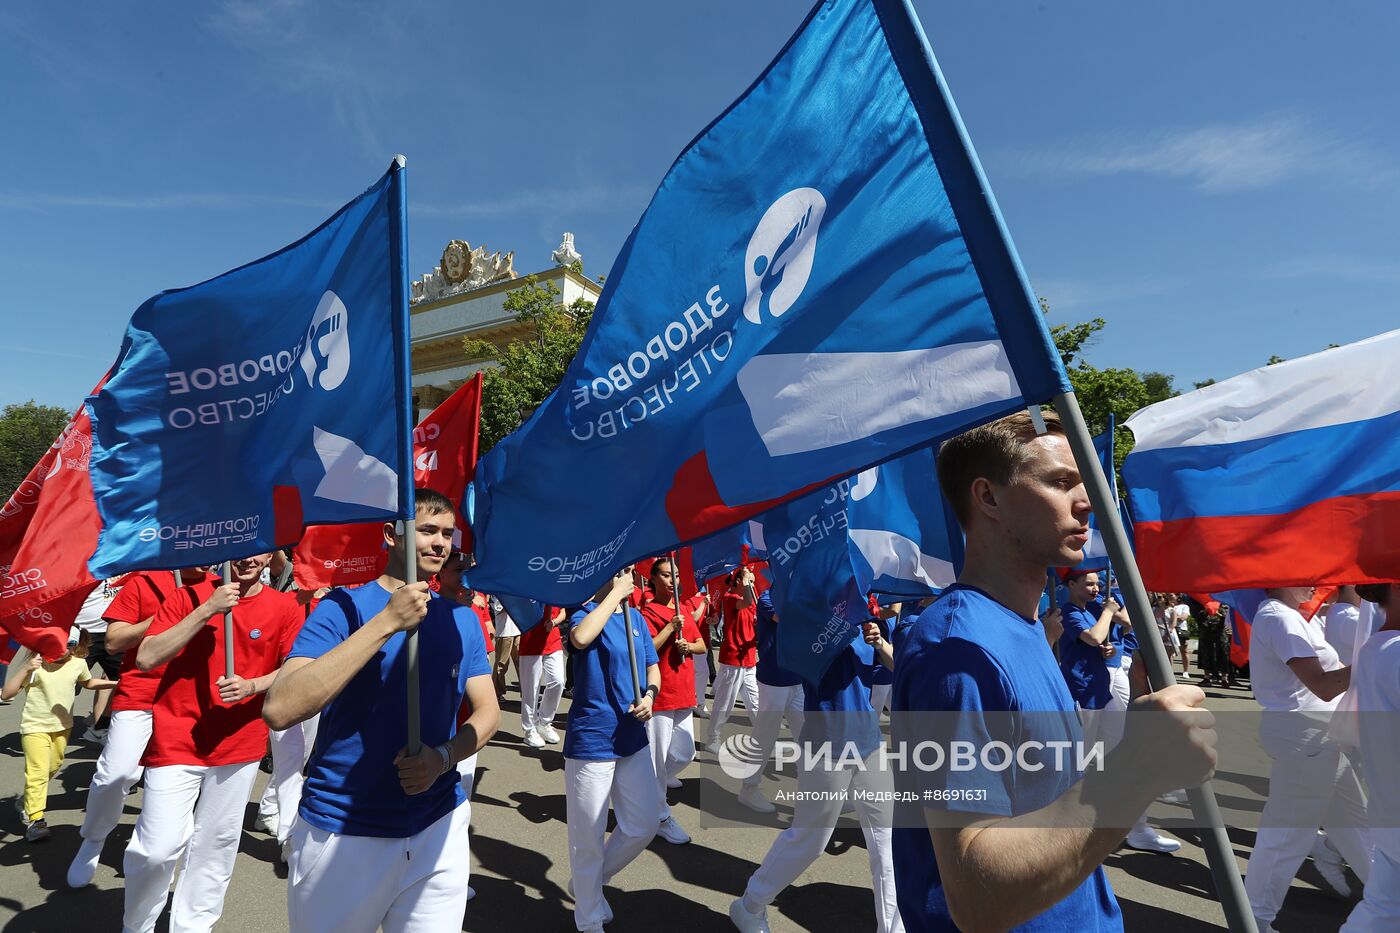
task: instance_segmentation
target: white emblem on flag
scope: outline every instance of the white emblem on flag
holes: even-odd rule
[[[306,343],[300,362],[310,385],[329,391],[338,387],[345,380],[350,364],[350,343],[348,325],[348,311],[339,297],[332,291],[327,290],[322,296],[307,332]]]
[[[324,499],[391,511],[398,506],[397,473],[377,458],[367,453],[353,440],[339,436],[318,427],[313,427],[313,445],[326,473],[313,494]]]
[[[779,317],[794,304],[806,286],[813,266],[818,233],[826,208],[825,198],[817,189],[804,187],[789,191],[772,204],[763,215],[752,236],[745,255],[746,298],[743,313],[751,323],[760,323],[765,310],[773,317]]]

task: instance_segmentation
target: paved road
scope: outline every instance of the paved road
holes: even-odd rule
[[[517,696],[513,688],[506,702],[501,733],[482,754],[473,804],[473,885],[479,893],[468,909],[463,931],[571,930],[562,759],[557,749],[534,750],[520,743]],[[122,899],[121,859],[142,799],[139,791],[131,796],[125,817],[108,842],[94,885],[77,893],[64,888],[66,867],[77,847],[82,804],[99,749],[76,742],[49,795],[52,841],[38,845],[25,844],[9,797],[21,787],[23,761],[17,733],[21,700],[0,709],[0,907],[0,933],[23,931],[102,933],[119,930]],[[704,828],[698,805],[724,799],[724,778],[709,755],[685,772],[685,788],[672,794],[674,814],[696,837],[692,844],[678,848],[659,839],[618,877],[607,895],[618,919],[610,931],[728,930],[726,911],[774,839],[783,821],[742,827]],[[1158,804],[1152,815],[1187,843],[1176,858],[1121,850],[1107,861],[1108,872],[1123,909],[1127,930],[1149,933],[1196,933],[1224,928],[1196,831],[1184,828],[1184,809]],[[820,860],[769,909],[773,930],[874,930],[868,863],[862,835],[848,814]],[[220,929],[227,932],[285,930],[285,876],[271,838],[249,829],[244,834]],[[1267,789],[1267,761],[1242,717],[1222,717],[1222,771],[1215,785],[1225,812],[1257,810]],[[1295,882],[1277,927],[1282,933],[1336,931],[1351,906],[1323,894],[1310,863]],[[1219,712],[1257,709],[1246,690],[1211,691],[1210,706]],[[1241,828],[1230,833],[1243,871],[1255,834]],[[744,728],[748,721],[739,714],[730,722]],[[87,695],[79,698],[79,713],[87,712]],[[250,803],[245,825],[251,826],[255,810]]]

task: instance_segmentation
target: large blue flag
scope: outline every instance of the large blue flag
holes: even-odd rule
[[[328,524],[411,518],[413,473],[410,434],[404,169],[398,159],[382,179],[305,238],[261,260],[196,286],[162,293],[146,301],[132,316],[114,373],[88,403],[93,423],[92,483],[103,528],[89,569],[99,579],[124,571],[213,563],[296,542],[304,524]]]
[[[610,271],[588,332],[560,387],[523,427],[494,448],[478,466],[472,516],[479,565],[469,573],[473,587],[576,603],[621,565],[738,523],[802,492],[1069,390],[1069,383],[921,29],[906,0],[823,0],[757,81],[685,149],[670,169]]]

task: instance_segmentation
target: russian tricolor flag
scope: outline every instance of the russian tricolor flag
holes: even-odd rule
[[[1160,591],[1208,591],[1310,584],[1378,582],[1400,579],[1400,330],[1252,372],[1142,409],[1127,422],[1137,442],[1122,468],[1135,525],[1137,559],[1147,588]]]

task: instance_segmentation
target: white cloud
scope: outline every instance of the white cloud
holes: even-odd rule
[[[1400,284],[1400,263],[1345,255],[1317,255],[1279,261],[1264,271],[1264,276],[1271,278],[1308,278],[1331,279],[1364,284]]]
[[[1183,279],[1161,276],[1142,276],[1129,278],[1033,278],[1032,284],[1036,294],[1048,301],[1052,317],[1058,317],[1068,311],[1088,311],[1096,314],[1108,312],[1115,306],[1130,304],[1136,300],[1168,293],[1186,284]]]
[[[1145,174],[1184,179],[1204,192],[1256,191],[1305,175],[1330,175],[1364,183],[1394,179],[1394,172],[1357,141],[1341,138],[1294,115],[1281,115],[1238,124],[1211,124],[1195,128],[1074,140],[1006,154],[1009,170],[1024,175],[1094,175]]]

